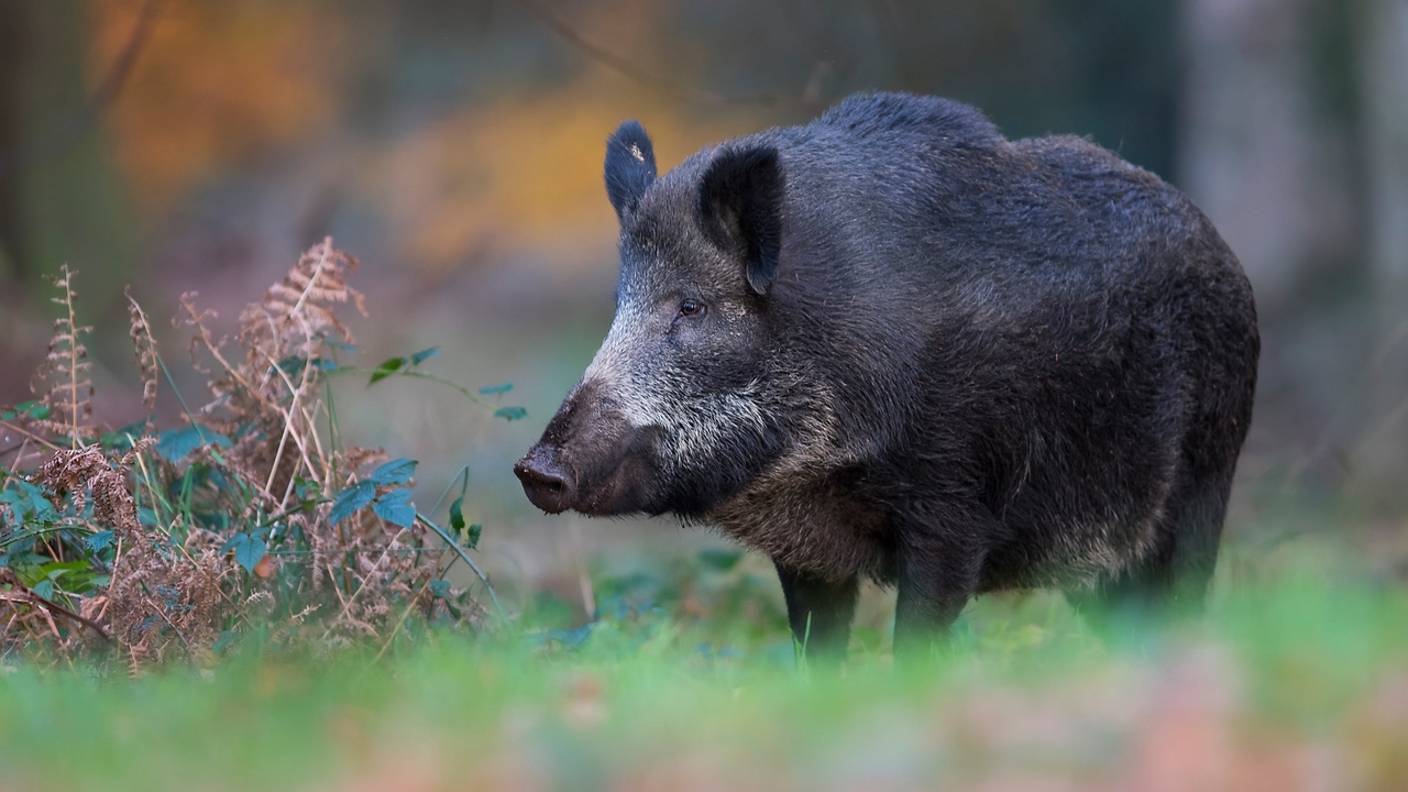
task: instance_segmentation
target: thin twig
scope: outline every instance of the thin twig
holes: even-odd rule
[[[28,166],[42,164],[64,152],[76,142],[84,131],[94,126],[104,112],[118,97],[127,84],[158,15],[160,0],[145,0],[139,12],[128,39],[81,112],[72,119],[67,128],[45,138],[29,160],[16,158],[8,161],[0,157],[0,176],[12,169],[19,171]]]
[[[265,488],[271,490],[282,459],[287,439],[292,433],[310,473],[316,478],[318,474],[308,459],[307,452],[301,439],[293,429],[293,411],[298,407],[303,391],[307,388],[313,364],[311,360],[305,361],[300,385],[295,389],[280,365],[265,351],[273,370],[283,379],[293,393],[288,411],[283,411],[284,426]],[[312,335],[306,322],[301,320],[299,313],[310,295],[317,286],[327,263],[331,248],[331,242],[328,238],[323,244],[319,257],[307,284],[297,300],[286,316],[290,318],[299,318],[307,342],[311,347]],[[287,490],[279,508],[285,507],[288,495]],[[276,331],[273,337],[277,345],[279,337]]]
[[[380,648],[373,660],[373,664],[379,662],[394,641],[416,603],[419,598],[424,595],[430,584],[430,579],[427,579],[420,588],[410,599],[387,638]]]
[[[487,576],[474,560],[467,554],[457,541],[448,534],[444,529],[421,513],[417,511],[416,519],[436,533],[470,568],[479,579],[483,582],[498,616],[503,621],[507,622],[507,616],[498,599],[495,591]]]
[[[214,359],[236,384],[252,397],[261,406],[278,412],[277,407],[271,404],[264,395],[244,378],[235,367],[230,364],[219,350],[219,346],[214,340],[204,324],[205,318],[208,314],[198,313],[189,299],[182,299],[181,304],[188,317],[189,324],[195,328],[198,339]]]
[[[11,430],[19,433],[27,438],[44,446],[53,451],[61,450],[57,445],[39,436],[34,434],[15,424],[4,420],[0,420],[0,425]]]
[[[612,51],[585,38],[571,25],[556,14],[548,5],[537,0],[519,0],[520,5],[526,9],[556,35],[591,59],[627,78],[676,99],[700,105],[715,106],[731,104],[780,104],[778,97],[765,95],[734,97],[723,96],[711,91],[683,85],[670,79],[657,76],[651,71]]]
[[[24,584],[12,570],[0,568],[0,581],[8,583],[20,592],[18,596],[0,591],[0,598],[6,601],[27,603],[47,611],[52,610],[93,630],[108,643],[113,643],[112,639],[104,629],[95,622],[58,604],[41,597]]]
[[[177,626],[161,608],[149,598],[144,598],[144,602],[150,607],[156,610],[157,614],[169,625],[184,645],[190,658],[195,659],[195,654],[194,649],[189,641]]]
[[[345,615],[350,617],[350,607],[356,600],[359,594],[367,587],[368,579],[387,558],[392,547],[405,533],[407,529],[402,528],[385,547],[382,554],[372,566],[369,572],[361,580],[358,587],[347,600],[342,602],[342,607],[339,618]],[[336,620],[330,622],[322,638],[324,641],[330,635]]]
[[[291,391],[292,399],[288,410],[275,406],[282,416],[284,426],[267,481],[264,487],[265,491],[270,491],[282,460],[287,441],[291,436],[299,450],[302,462],[308,471],[316,479],[319,473],[312,464],[301,436],[293,427],[294,418],[293,410],[298,408],[300,398],[307,385],[307,373],[312,365],[305,365],[303,382],[296,388],[276,362],[266,351],[265,355],[273,368],[278,370],[279,374]],[[281,509],[287,505],[288,489],[278,504]],[[292,486],[292,475],[288,486]]]

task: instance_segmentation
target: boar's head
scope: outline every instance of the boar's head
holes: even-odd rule
[[[772,376],[769,298],[781,251],[784,182],[779,152],[769,145],[734,144],[698,154],[658,180],[651,141],[637,122],[626,122],[608,139],[605,166],[606,191],[620,222],[620,268],[614,320],[597,354],[547,426],[542,438],[514,468],[530,501],[548,513],[573,510],[596,515],[633,513],[699,515],[741,488],[779,453],[781,431],[765,394]]]

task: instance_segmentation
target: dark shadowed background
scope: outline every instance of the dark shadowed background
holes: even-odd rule
[[[1307,531],[1339,535],[1393,571],[1408,556],[1408,138],[1408,4],[1397,0],[1127,0],[947,2],[695,2],[508,0],[312,2],[157,0],[0,0],[0,404],[27,400],[29,373],[44,355],[52,317],[46,278],[67,262],[77,271],[83,321],[93,326],[98,418],[116,427],[142,415],[140,388],[126,337],[125,286],[158,318],[171,315],[179,294],[193,289],[228,323],[311,244],[328,234],[364,262],[354,284],[366,292],[371,316],[353,326],[365,363],[439,344],[429,370],[473,388],[511,381],[504,402],[526,406],[527,418],[506,423],[431,382],[346,380],[337,394],[347,433],[420,460],[420,490],[433,496],[468,463],[475,520],[485,524],[484,557],[501,579],[571,592],[584,564],[697,547],[711,538],[665,521],[591,521],[533,513],[509,471],[586,364],[609,323],[615,274],[614,220],[599,174],[605,136],[625,117],[642,120],[664,169],[707,142],[770,125],[803,121],[854,90],[897,89],[942,94],[981,106],[1011,138],[1055,132],[1084,134],[1186,190],[1212,218],[1241,259],[1257,291],[1264,340],[1257,411],[1240,472],[1229,536],[1254,551]],[[164,356],[184,364],[184,334],[162,323]],[[158,411],[175,421],[180,409],[167,392]]]

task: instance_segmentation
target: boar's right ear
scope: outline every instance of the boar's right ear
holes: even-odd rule
[[[745,274],[750,287],[758,296],[766,294],[775,276],[780,253],[784,180],[778,151],[769,145],[726,149],[716,155],[709,165],[701,181],[699,205],[705,231],[712,241],[726,251],[740,256],[745,262]]]
[[[604,170],[607,193],[619,219],[624,219],[626,214],[633,211],[646,190],[656,178],[656,167],[652,144],[644,129],[638,121],[624,121],[607,141]]]

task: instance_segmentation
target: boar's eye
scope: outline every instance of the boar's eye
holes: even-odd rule
[[[679,314],[686,317],[695,316],[703,314],[706,307],[704,304],[692,299],[686,299],[681,302],[679,309]]]

